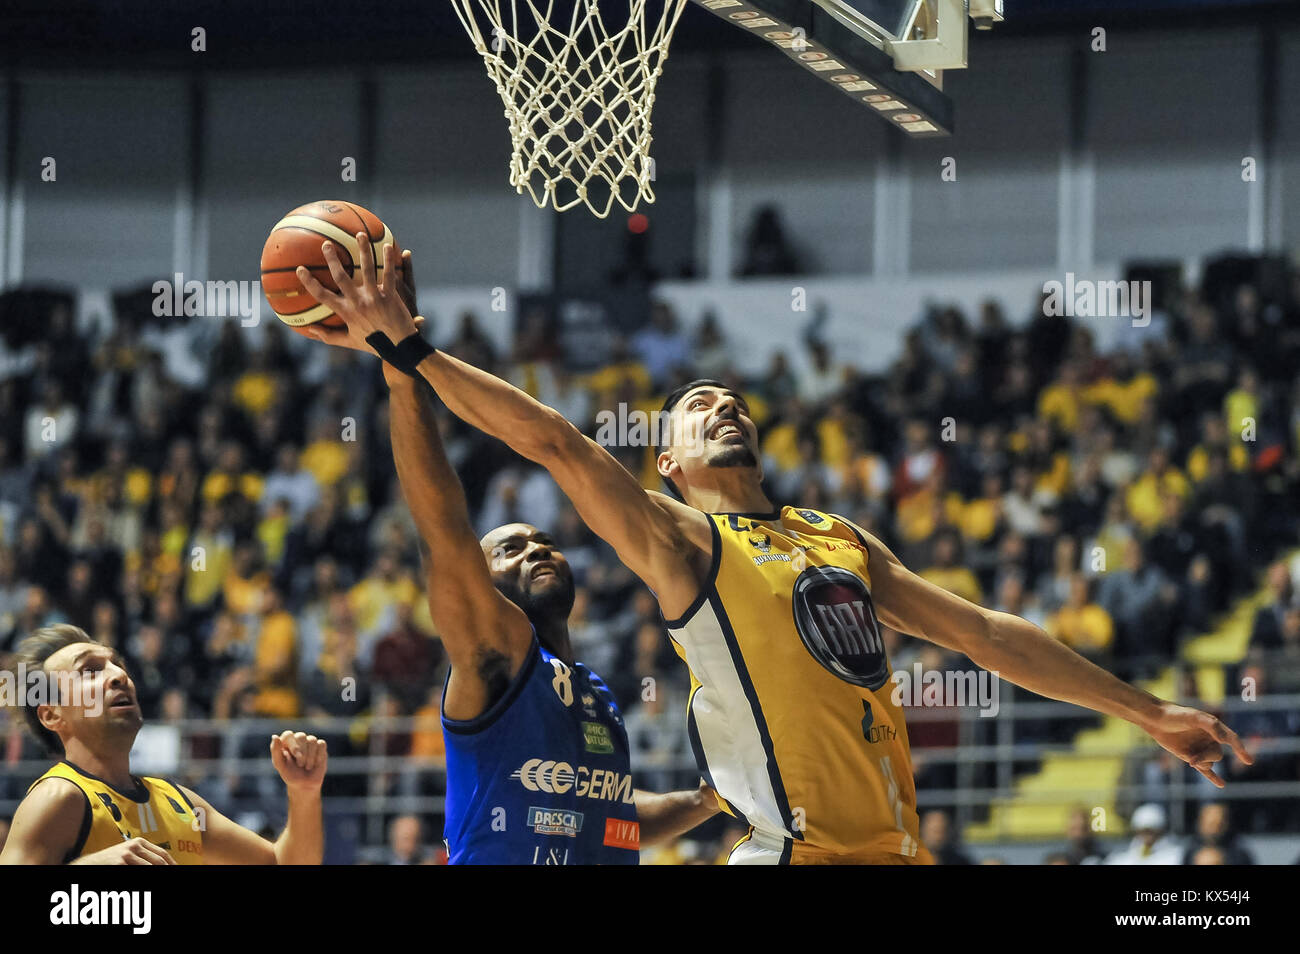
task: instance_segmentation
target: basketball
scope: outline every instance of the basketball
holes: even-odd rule
[[[379,217],[361,206],[343,200],[321,200],[295,208],[275,224],[264,246],[261,257],[261,280],[263,293],[278,318],[300,333],[310,325],[342,326],[343,322],[329,307],[321,304],[305,290],[294,272],[300,266],[306,266],[327,289],[338,291],[321,249],[322,242],[328,239],[336,245],[339,258],[351,276],[360,258],[355,234],[363,230],[370,238],[374,251],[378,282],[383,283],[383,248],[395,242],[392,233]]]

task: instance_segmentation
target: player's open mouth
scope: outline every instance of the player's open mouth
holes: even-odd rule
[[[108,704],[110,709],[130,709],[134,708],[136,704],[134,698],[128,694],[121,694]]]
[[[530,574],[530,580],[535,580],[544,576],[556,576],[558,575],[553,564],[544,564],[535,568]]]
[[[740,426],[736,422],[727,420],[720,423],[714,427],[711,433],[711,438],[715,440],[720,440],[732,437],[737,437],[744,440],[744,433]]]

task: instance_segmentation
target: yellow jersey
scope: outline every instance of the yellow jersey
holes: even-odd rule
[[[204,865],[202,827],[189,800],[175,784],[162,778],[139,777],[134,792],[122,792],[65,760],[58,763],[33,783],[28,792],[49,778],[61,778],[73,782],[82,792],[86,801],[85,813],[77,842],[63,862],[68,862],[141,836],[168,852],[178,865]]]
[[[933,861],[919,839],[915,787],[903,710],[891,699],[892,675],[872,602],[867,549],[855,528],[834,515],[786,506],[779,514],[711,514],[712,564],[698,598],[681,618],[666,623],[675,648],[691,672],[687,730],[701,772],[718,793],[724,810],[747,821],[760,835],[785,841],[781,861],[794,863],[865,862],[886,857],[917,864]]]

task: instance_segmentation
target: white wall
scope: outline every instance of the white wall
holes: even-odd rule
[[[658,92],[653,153],[662,175],[698,179],[696,259],[718,263],[715,280],[741,264],[745,232],[760,204],[780,205],[793,241],[819,275],[903,274],[1081,268],[1138,257],[1187,259],[1261,240],[1261,220],[1275,223],[1274,246],[1300,247],[1300,34],[1282,37],[1278,163],[1270,168],[1256,141],[1258,38],[1252,31],[1110,34],[1107,53],[1086,53],[1088,118],[1081,172],[1063,176],[1069,121],[1070,57],[1087,39],[975,42],[969,71],[949,72],[948,87],[957,104],[957,134],[949,140],[903,143],[896,167],[891,164],[882,122],[767,49],[729,55],[718,64],[701,55],[670,58]],[[0,198],[7,213],[3,241],[8,277],[110,288],[169,276],[177,266],[198,278],[254,278],[265,233],[285,210],[312,199],[337,196],[371,204],[389,221],[401,241],[415,250],[422,286],[510,288],[541,282],[551,263],[553,213],[538,213],[506,183],[510,142],[497,94],[477,61],[380,72],[372,107],[363,98],[362,73],[219,76],[206,81],[199,195],[189,202],[189,78],[176,76],[22,75],[15,189]],[[1241,158],[1259,153],[1261,179],[1272,183],[1275,207],[1261,211],[1260,188],[1240,181]],[[58,183],[40,182],[40,159],[49,154],[58,160]],[[1083,189],[1084,208],[1062,211],[1067,185]],[[358,158],[358,182],[341,182],[342,157]],[[722,107],[709,106],[713,70],[724,78]],[[940,180],[945,156],[956,159],[957,181]]]

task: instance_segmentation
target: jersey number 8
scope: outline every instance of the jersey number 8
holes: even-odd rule
[[[556,673],[552,685],[564,706],[568,707],[572,704],[574,696],[571,681],[571,671],[560,659],[552,658],[550,662]]]

